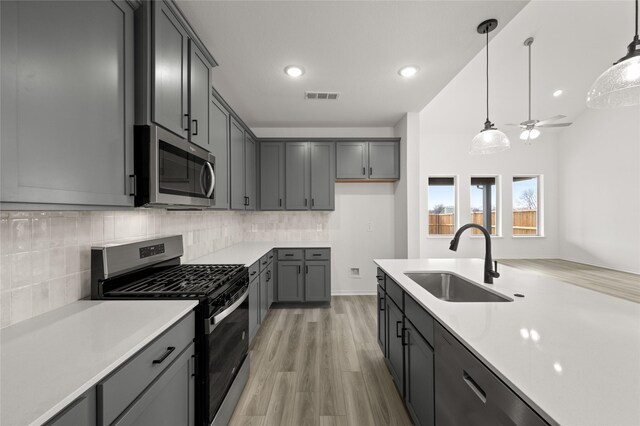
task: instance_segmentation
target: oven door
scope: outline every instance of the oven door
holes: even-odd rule
[[[148,204],[153,205],[204,208],[209,207],[214,196],[215,180],[215,174],[214,170],[215,158],[207,151],[157,126],[150,126],[149,160],[149,195]]]
[[[248,353],[248,328],[249,324],[248,303],[248,286],[245,291],[229,308],[205,322],[205,331],[208,337],[209,360],[208,365],[208,394],[209,404],[208,414],[209,418],[207,424],[211,424]]]

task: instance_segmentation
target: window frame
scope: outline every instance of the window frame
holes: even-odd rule
[[[459,189],[458,185],[459,181],[459,175],[453,174],[431,174],[427,176],[426,184],[427,188],[427,200],[426,204],[427,210],[427,239],[451,239],[455,234],[456,230],[460,228],[459,209]],[[431,234],[429,231],[429,218],[430,214],[429,209],[429,178],[453,178],[454,200],[454,217],[453,224],[454,232],[450,234]]]
[[[512,223],[511,230],[512,238],[516,239],[539,238],[545,238],[544,225],[544,174],[513,174],[511,177],[511,189],[512,193],[511,214],[513,217],[514,208],[513,204],[514,200],[514,195],[513,188],[514,178],[537,178],[537,213],[536,217],[537,227],[537,232],[535,235],[519,234],[513,234],[513,221]]]
[[[502,200],[502,175],[496,174],[470,174],[468,183],[469,193],[469,209],[468,214],[471,215],[471,179],[476,178],[495,178],[496,190],[495,189],[496,197],[495,203],[496,207],[496,233],[489,236],[493,239],[498,239],[503,238],[502,227],[502,207],[503,209]],[[484,235],[474,235],[473,233],[469,233],[470,238],[484,238]],[[471,221],[470,215],[468,220]]]

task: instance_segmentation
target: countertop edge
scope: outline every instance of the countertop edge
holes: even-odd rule
[[[86,382],[86,383],[63,399],[29,424],[31,426],[38,426],[44,424],[52,419],[69,405],[93,386],[94,386],[101,380],[110,374],[159,336],[175,324],[190,312],[198,305],[198,301],[193,301],[190,307],[184,309],[156,331],[140,342],[123,355]]]

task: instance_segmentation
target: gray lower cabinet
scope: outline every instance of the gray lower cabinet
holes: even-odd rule
[[[285,201],[287,210],[309,210],[310,189],[309,174],[309,155],[308,142],[290,142],[285,144],[285,166],[286,170],[285,175]]]
[[[261,142],[259,146],[260,170],[260,210],[282,210],[286,207],[284,205],[285,187],[285,146],[283,142]]]
[[[435,421],[434,372],[434,350],[420,334],[410,321],[405,319],[404,339],[405,349],[404,353],[405,383],[405,404],[416,426],[433,426]]]
[[[400,143],[396,141],[377,141],[365,142],[343,141],[336,143],[336,178],[340,180],[398,180],[400,177]]]
[[[403,336],[404,318],[401,309],[395,304],[391,298],[387,297],[385,307],[387,324],[386,322],[387,336],[387,356],[386,361],[395,384],[400,394],[404,397],[404,372],[403,368],[404,362],[404,351]]]
[[[259,276],[254,277],[256,278],[251,279],[249,286],[249,297],[248,295],[249,303],[249,343],[251,343],[257,332],[260,324],[260,281]]]
[[[215,173],[216,179],[214,200],[212,200],[212,207],[218,209],[227,209],[230,207],[229,200],[230,196],[229,191],[229,175],[230,123],[230,114],[222,104],[212,96],[209,112],[209,142],[208,149],[215,157]]]
[[[334,198],[335,196],[334,181],[335,171],[334,150],[336,145],[331,142],[309,142],[310,160],[310,184],[311,210],[335,210],[335,205]]]
[[[0,203],[23,203],[20,208],[37,208],[37,204],[115,206],[133,206],[129,177],[133,172],[134,77],[134,2],[116,0],[81,2],[41,1],[0,1],[2,59],[1,63],[0,168]]]
[[[331,274],[330,267],[330,261],[305,261],[304,294],[304,300],[310,302],[317,302],[330,301],[331,294],[330,293],[330,278]]]
[[[80,425],[87,426],[96,426],[96,397],[95,388],[91,388],[88,392],[78,398],[60,413],[50,421],[44,424],[47,426],[76,426]]]
[[[194,411],[195,400],[194,396],[195,388],[194,344],[192,342],[188,348],[184,351],[178,357],[127,410],[121,417],[111,425],[115,426],[195,426]]]
[[[383,288],[379,284],[377,287],[377,304],[378,318],[377,337],[378,343],[384,356],[388,355],[387,354],[387,347],[386,340],[387,342],[386,315],[386,294]]]
[[[269,307],[268,282],[268,270],[264,269],[260,272],[259,281],[260,294],[259,297],[259,310],[260,324],[264,321],[268,312]]]
[[[300,260],[279,261],[277,263],[277,273],[278,277],[277,284],[277,300],[280,302],[299,302],[303,301],[304,282],[303,281],[304,277],[303,272],[302,273],[304,261]]]
[[[267,303],[269,308],[270,308],[274,301],[275,291],[274,283],[275,283],[274,271],[273,262],[270,262],[267,267],[267,289],[268,293],[267,297],[268,301]]]
[[[437,385],[435,394],[436,412],[436,425],[441,426],[467,425],[474,426],[505,426],[509,425],[528,426],[540,426],[548,424],[540,417],[445,329],[437,323],[435,329],[435,380]]]

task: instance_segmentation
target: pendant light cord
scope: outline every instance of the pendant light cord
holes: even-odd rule
[[[489,122],[489,50],[488,46],[489,42],[489,30],[488,25],[485,29],[486,35],[486,106],[487,114],[486,121]]]
[[[635,36],[636,40],[639,36],[638,33],[639,33],[638,26],[638,5],[639,1],[637,0],[636,0],[635,5]]]
[[[528,92],[529,101],[528,105],[529,107],[528,120],[531,121],[531,85],[532,77],[531,72],[532,74],[531,59],[531,42],[528,46],[529,66],[529,70],[528,68],[529,74],[529,83],[528,87],[529,93]]]

